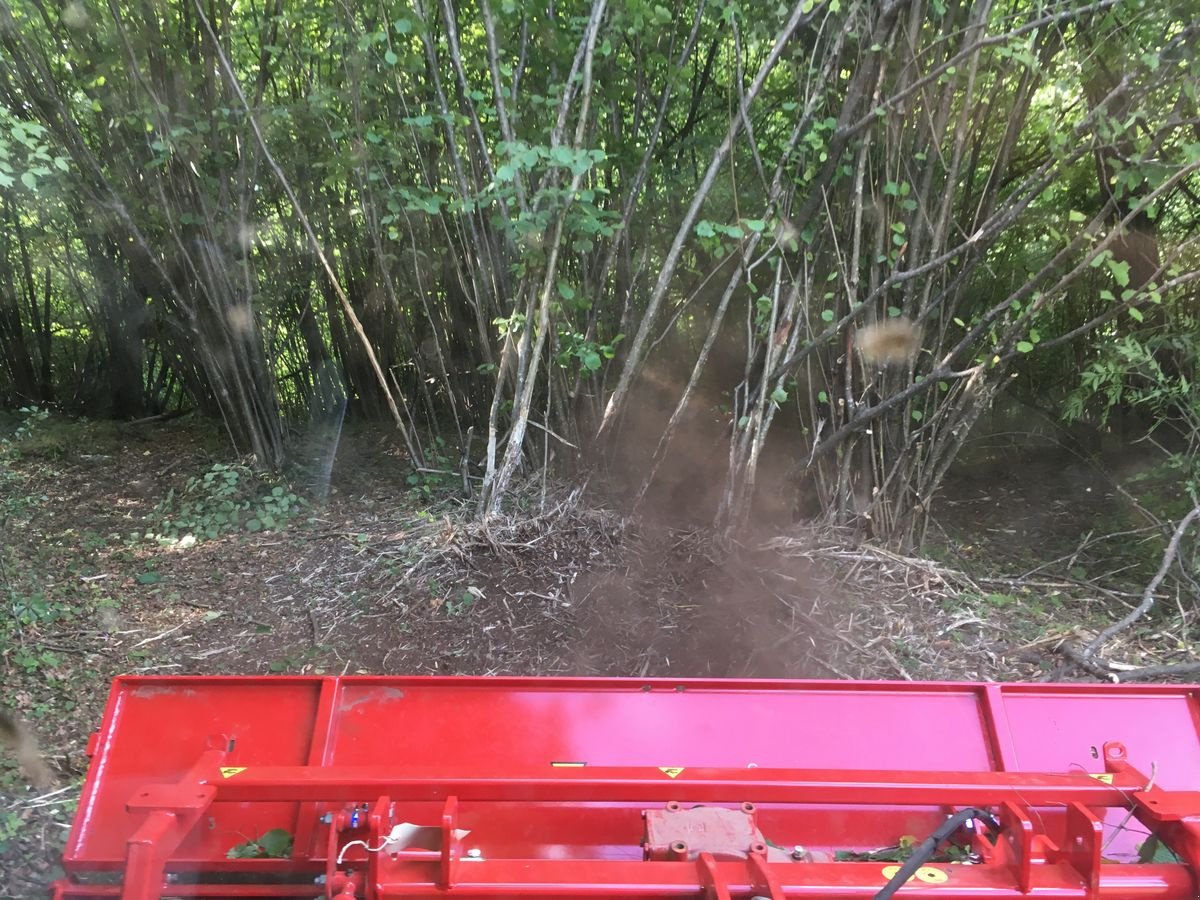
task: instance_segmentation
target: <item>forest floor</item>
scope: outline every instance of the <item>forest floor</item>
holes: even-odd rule
[[[1156,502],[1171,503],[1169,480],[1122,481],[1098,463],[1047,450],[964,471],[949,482],[922,557],[900,555],[845,534],[802,525],[744,538],[736,547],[719,549],[704,531],[681,523],[635,521],[561,487],[528,485],[528,510],[484,532],[445,484],[415,477],[388,436],[350,434],[340,448],[327,500],[276,511],[280,526],[170,544],[148,537],[166,521],[207,516],[185,484],[230,461],[228,449],[206,427],[180,422],[133,426],[48,420],[12,444],[0,470],[0,656],[5,704],[29,723],[61,786],[51,794],[30,789],[12,762],[0,760],[0,861],[8,875],[0,896],[34,896],[53,878],[87,763],[85,741],[101,720],[108,679],[118,674],[304,673],[493,674],[1019,680],[1086,678],[1055,651],[1065,641],[1085,641],[1135,604],[1163,548],[1162,529],[1147,518]],[[1160,613],[1111,642],[1107,658],[1133,665],[1186,660],[1196,639],[1194,612],[1168,597]],[[246,491],[248,471],[218,469],[203,492],[224,484]],[[275,500],[294,497],[284,484]]]

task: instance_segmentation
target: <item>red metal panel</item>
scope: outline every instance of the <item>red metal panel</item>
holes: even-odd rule
[[[149,783],[174,781],[194,764],[210,735],[223,734],[234,738],[237,764],[298,764],[305,763],[314,728],[314,717],[321,684],[320,679],[222,678],[121,678],[115,682],[65,856],[67,867],[79,864],[117,866],[124,857],[125,841],[139,823],[139,816],[126,812],[125,805],[137,788]],[[218,810],[216,826],[194,831],[179,850],[179,858],[208,859],[243,839],[235,835],[295,826],[296,804],[256,804],[253,809]]]
[[[1074,768],[1093,771],[1103,767],[1098,755],[1105,741],[1119,740],[1142,768],[1149,772],[1151,760],[1160,763],[1156,784],[1171,791],[1196,787],[1200,764],[1200,741],[1197,729],[1197,697],[1194,691],[1157,687],[1132,687],[1127,692],[1113,693],[1059,689],[1032,690],[1015,686],[1005,691],[1005,706],[1016,750],[1015,764],[1023,771],[1066,771]]]
[[[1187,846],[1197,831],[1190,796],[1160,792],[1200,785],[1197,690],[1189,687],[915,684],[824,682],[332,677],[210,678],[122,678],[115,683],[65,857],[67,870],[80,875],[125,866],[129,838],[159,809],[205,807],[178,847],[167,847],[168,870],[181,875],[170,896],[274,896],[275,886],[251,883],[278,876],[309,881],[325,872],[327,895],[353,885],[357,896],[430,896],[449,889],[459,896],[699,896],[705,884],[713,896],[872,896],[887,880],[875,863],[790,862],[796,843],[830,860],[834,849],[863,850],[934,830],[948,807],[1004,805],[1005,842],[977,865],[946,867],[943,881],[908,885],[902,896],[1018,896],[1027,888],[1048,897],[1184,897],[1196,891],[1188,869],[1180,865],[1110,865],[1097,859],[1131,859],[1142,834],[1112,832],[1154,766],[1156,790],[1141,804],[1139,816],[1153,820],[1151,802],[1178,815],[1163,826]],[[687,809],[709,802],[735,809],[748,799],[770,851],[735,863],[711,859],[705,847],[689,847],[686,862],[643,862],[644,812],[677,800]],[[229,861],[228,849],[273,828],[285,828],[297,838],[291,860]],[[1118,740],[1129,749],[1109,784],[1088,776],[1106,771],[1100,748]],[[391,829],[405,823],[424,826],[396,855],[378,851]],[[199,774],[188,772],[217,737],[224,759]],[[230,882],[209,892],[184,890],[188,879],[220,877]],[[62,897],[112,896],[62,884]],[[159,885],[126,896],[158,897]],[[245,871],[253,871],[242,894],[235,889]],[[328,810],[334,825],[317,821]]]
[[[979,693],[968,685],[934,686],[906,691],[900,703],[894,686],[829,687],[771,683],[756,690],[746,683],[528,681],[504,686],[472,679],[437,685],[372,683],[369,679],[344,683],[331,757],[342,765],[373,764],[400,750],[413,766],[447,763],[499,771],[548,758],[607,766],[682,765],[722,767],[786,767],[801,764],[808,768],[989,769],[989,746],[979,723]],[[879,735],[907,734],[904,742],[879,741]]]

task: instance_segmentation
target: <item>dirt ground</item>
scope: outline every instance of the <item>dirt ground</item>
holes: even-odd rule
[[[60,784],[57,792],[34,791],[10,761],[1,767],[0,858],[9,877],[0,896],[35,896],[53,876],[86,766],[85,739],[100,721],[108,680],[119,673],[420,673],[820,677],[969,680],[1070,679],[1091,677],[1064,666],[1055,646],[1094,634],[1136,600],[1159,533],[1130,513],[1130,497],[1101,467],[1042,455],[1042,470],[1028,460],[954,476],[939,509],[926,559],[903,556],[804,524],[745,537],[736,547],[718,547],[704,531],[665,521],[635,520],[562,486],[529,486],[524,514],[484,532],[447,485],[411,484],[410,471],[386,435],[350,434],[339,452],[327,500],[312,500],[284,526],[171,545],[146,538],[163,498],[229,458],[221,442],[193,423],[136,426],[50,423],[21,447],[0,487],[0,587],[12,618],[3,635],[4,702],[29,723]],[[1187,658],[1194,618],[1181,607],[1125,636],[1114,650],[1132,664]]]

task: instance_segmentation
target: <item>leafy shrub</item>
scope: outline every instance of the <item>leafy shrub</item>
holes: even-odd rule
[[[1167,424],[1183,440],[1187,450],[1174,453],[1167,465],[1177,480],[1173,493],[1182,500],[1200,493],[1200,458],[1195,451],[1200,445],[1200,389],[1193,363],[1200,351],[1200,327],[1170,332],[1156,329],[1120,338],[1105,345],[1099,355],[1080,374],[1080,384],[1068,398],[1064,408],[1064,417],[1068,422],[1083,419],[1091,413],[1102,425],[1120,408],[1138,409],[1151,414],[1159,425]],[[1165,369],[1162,359],[1169,359],[1177,364]]]
[[[444,439],[439,436],[434,438],[434,446],[427,460],[432,464],[429,468],[415,469],[405,478],[410,494],[421,500],[432,502],[437,499],[437,495],[448,493],[456,486],[458,477],[451,467],[454,463]]]
[[[172,490],[153,512],[154,525],[146,535],[166,543],[204,540],[242,531],[276,530],[299,513],[306,502],[286,486],[259,476],[246,466],[216,463],[203,475],[189,478],[180,492]]]

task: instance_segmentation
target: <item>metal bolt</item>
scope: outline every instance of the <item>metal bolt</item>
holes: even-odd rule
[[[326,882],[326,875],[320,874],[313,879],[313,883],[319,885],[324,885]]]
[[[165,881],[168,883],[176,883],[179,881],[179,877],[178,873],[167,873],[165,876]]]
[[[478,859],[482,858],[482,851],[477,848],[467,849],[467,857],[473,859]]]
[[[795,845],[791,853],[792,860],[802,860],[805,858],[806,854],[805,848],[801,845]]]
[[[333,823],[333,812],[325,812],[319,819],[320,823],[328,825]]]

